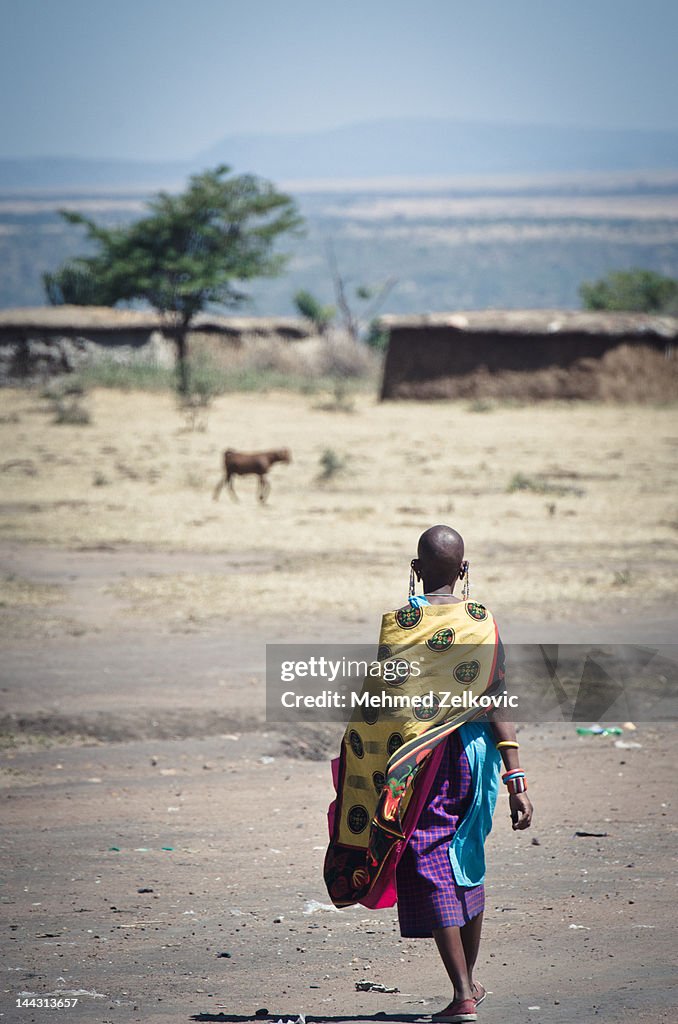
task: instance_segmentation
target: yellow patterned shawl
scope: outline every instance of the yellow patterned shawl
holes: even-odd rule
[[[492,685],[497,658],[497,629],[491,613],[481,604],[469,601],[450,604],[407,606],[383,615],[378,656],[382,669],[400,661],[404,681],[390,684],[382,677],[366,677],[361,693],[375,696],[376,705],[355,707],[342,742],[336,781],[337,799],[330,811],[331,839],[325,860],[324,874],[330,897],[338,907],[359,902],[379,907],[378,898],[369,896],[385,888],[384,868],[395,870],[396,854],[417,822],[407,822],[406,812],[411,800],[414,781],[435,747],[465,722],[484,714],[484,709],[445,706],[455,696],[468,692],[478,698]],[[384,707],[381,693],[425,696],[433,693],[432,707]]]

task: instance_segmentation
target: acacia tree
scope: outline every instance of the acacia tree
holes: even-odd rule
[[[678,280],[663,276],[653,271],[636,268],[626,271],[611,272],[605,277],[593,282],[586,282],[581,285],[579,290],[584,308],[588,310],[633,311],[674,314],[678,312]]]
[[[274,276],[281,272],[288,257],[274,249],[279,236],[300,231],[302,220],[291,197],[276,190],[272,183],[250,175],[231,176],[229,166],[221,165],[214,169],[191,177],[186,191],[175,196],[161,191],[148,203],[149,214],[126,227],[106,228],[79,213],[65,210],[59,212],[70,223],[83,226],[98,250],[94,255],[72,259],[53,274],[42,275],[48,298],[53,303],[97,304],[110,305],[141,300],[151,304],[163,317],[165,329],[176,345],[179,388],[184,395],[190,390],[187,337],[193,317],[212,303],[233,306],[246,298],[237,283],[263,276]]]

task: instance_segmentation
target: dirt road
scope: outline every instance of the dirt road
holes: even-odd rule
[[[296,734],[263,722],[263,642],[243,617],[198,614],[169,600],[146,603],[131,616],[127,574],[153,579],[156,594],[179,574],[200,578],[252,570],[266,555],[145,551],[78,551],[5,544],[0,553],[7,589],[2,669],[3,751],[1,756],[4,982],[0,1005],[3,1021],[166,1022],[253,1020],[258,1009],[268,1019],[416,1021],[447,1002],[448,986],[429,940],[400,940],[394,911],[332,910],[322,883],[326,807],[331,797],[328,757],[337,744],[338,726],[316,726]],[[675,725],[641,725],[617,747],[614,737],[578,737],[572,725],[523,726],[520,736],[537,818],[531,833],[513,834],[501,802],[488,846],[488,903],[478,977],[492,993],[481,1007],[480,1021],[542,1024],[675,1022],[678,1018],[671,869],[676,855]],[[326,639],[373,639],[377,621],[353,608],[342,617],[312,619]],[[75,1008],[48,1009],[15,1003],[38,998],[78,998]],[[640,630],[666,640],[671,620],[653,616]],[[356,992],[356,982],[366,980],[399,989],[396,993]],[[267,639],[290,639],[290,620],[272,623]],[[518,635],[526,623],[506,622],[507,635]],[[300,637],[309,623],[296,616]]]
[[[3,968],[2,1021],[250,1021],[257,1010],[270,1019],[413,1021],[446,1003],[448,986],[429,942],[400,940],[394,911],[329,910],[321,875],[330,787],[328,759],[337,748],[339,727],[320,724],[295,731],[264,722],[264,641],[374,642],[381,611],[401,601],[418,533],[434,521],[451,522],[467,537],[474,597],[491,605],[506,640],[670,642],[675,635],[677,435],[675,409],[574,403],[468,407],[463,403],[378,403],[364,394],[350,411],[329,412],[318,396],[238,394],[216,400],[205,431],[187,431],[169,395],[97,390],[85,397],[91,423],[55,426],[50,405],[33,390],[4,391],[0,430],[0,573]],[[525,726],[521,736],[537,816],[531,835],[514,835],[500,805],[489,847],[488,910],[478,976],[491,992],[479,1017],[490,1024],[623,1024],[678,1020],[671,869],[675,856],[675,725],[640,725],[618,748],[614,737],[578,737],[573,726]],[[293,449],[292,465],[274,468],[269,506],[256,505],[250,480],[238,481],[241,502],[211,501],[223,448],[271,448],[283,444]],[[79,999],[74,1009],[15,1005],[41,997]],[[356,992],[362,979],[398,988],[398,993]]]

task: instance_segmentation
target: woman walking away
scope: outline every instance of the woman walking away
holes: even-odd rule
[[[486,989],[472,977],[480,943],[484,906],[484,842],[491,828],[502,760],[513,830],[529,828],[533,814],[514,727],[498,709],[486,714],[487,707],[501,706],[505,696],[503,648],[493,616],[482,604],[469,600],[469,572],[461,536],[452,528],[440,525],[429,528],[419,539],[417,557],[411,561],[409,604],[383,615],[378,655],[383,675],[367,678],[332,769],[337,795],[329,811],[330,843],[325,860],[325,879],[331,899],[338,908],[360,903],[373,909],[397,905],[402,937],[434,939],[453,989],[450,1003],[431,1018],[443,1024],[474,1022]],[[423,582],[424,596],[415,596],[415,579]],[[457,581],[463,581],[462,598],[453,595]],[[398,703],[387,699],[393,692],[406,699]]]

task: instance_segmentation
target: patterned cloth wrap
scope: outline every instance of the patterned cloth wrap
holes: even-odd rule
[[[380,901],[389,876],[394,876],[396,863],[416,822],[408,807],[418,816],[421,809],[412,798],[413,785],[439,744],[465,723],[481,716],[486,709],[437,706],[466,691],[478,698],[490,688],[495,673],[498,645],[497,628],[492,614],[480,603],[469,601],[459,603],[418,606],[418,601],[386,614],[382,619],[378,657],[383,669],[403,661],[403,674],[391,685],[381,676],[367,675],[361,692],[381,696],[382,692],[424,696],[433,693],[433,707],[356,707],[344,734],[339,758],[332,763],[337,797],[328,812],[331,839],[324,862],[324,878],[331,900],[338,908],[360,903],[373,907],[393,904]],[[415,675],[414,664],[419,664],[420,674]],[[409,666],[412,674],[405,678]]]

